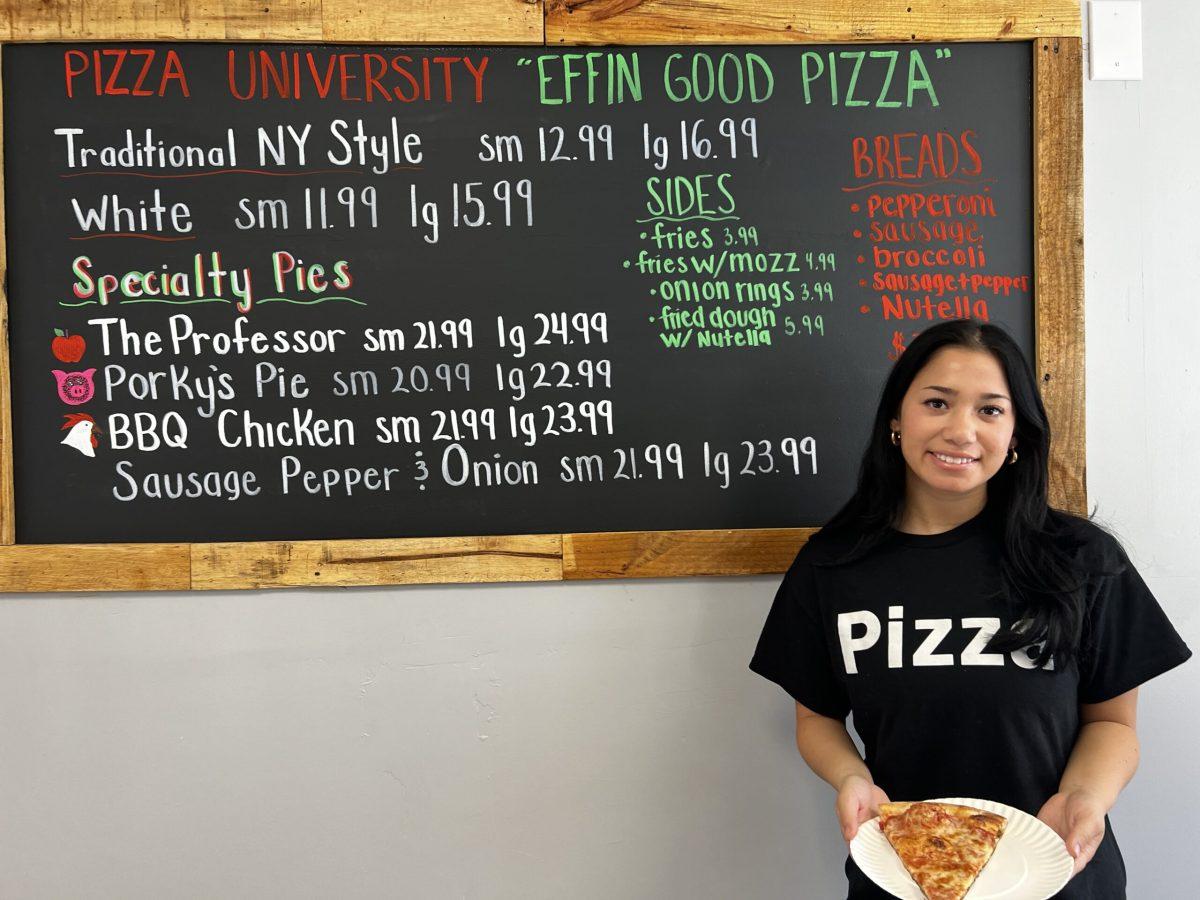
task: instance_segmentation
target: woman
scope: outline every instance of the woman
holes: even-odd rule
[[[886,382],[853,497],[799,552],[776,596],[749,668],[780,685],[795,699],[797,747],[810,768],[837,790],[836,811],[847,842],[884,801],[961,796],[997,800],[1036,815],[1062,836],[1076,872],[1058,898],[1125,898],[1125,869],[1106,815],[1136,767],[1138,745],[1135,729],[1137,687],[1192,655],[1114,538],[1088,520],[1047,507],[1049,425],[1029,367],[1011,337],[995,326],[956,319],[927,329],[904,351]],[[888,897],[848,859],[849,898]],[[866,751],[861,758],[844,726],[850,712]]]

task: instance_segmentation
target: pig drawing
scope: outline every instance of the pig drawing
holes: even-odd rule
[[[96,369],[91,368],[78,372],[65,372],[61,370],[52,370],[57,386],[60,398],[66,403],[72,405],[80,405],[86,403],[92,398],[94,393],[93,376]]]

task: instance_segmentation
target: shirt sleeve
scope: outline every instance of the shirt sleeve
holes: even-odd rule
[[[1100,703],[1120,695],[1188,660],[1192,654],[1169,620],[1158,602],[1115,539],[1109,538],[1108,558],[1117,562],[1118,573],[1101,575],[1088,607],[1080,658],[1079,700],[1085,703]]]
[[[826,635],[819,616],[812,567],[799,556],[779,586],[749,667],[754,672],[779,685],[799,703],[819,714],[844,721],[850,709],[848,697],[834,667]]]

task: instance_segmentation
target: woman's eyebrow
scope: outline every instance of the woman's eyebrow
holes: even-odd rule
[[[953,396],[957,395],[958,391],[948,387],[937,385],[928,385],[921,389],[937,391]],[[1010,398],[1005,395],[996,393],[989,393],[981,395],[981,399],[988,400],[1000,399],[1011,402]]]

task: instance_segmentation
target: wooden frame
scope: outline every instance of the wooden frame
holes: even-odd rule
[[[1033,43],[1035,366],[1054,434],[1051,463],[1051,501],[1074,512],[1086,511],[1083,279],[1081,23],[1076,0],[871,0],[810,0],[538,0],[410,0],[380,4],[357,0],[276,0],[269,4],[247,0],[99,0],[85,4],[50,0],[40,3],[5,2],[0,21],[0,41],[205,40],[521,44],[731,44],[1026,40]],[[330,585],[564,580],[783,572],[814,528],[191,544],[17,545],[15,540],[3,188],[0,182],[0,591],[198,590]]]

